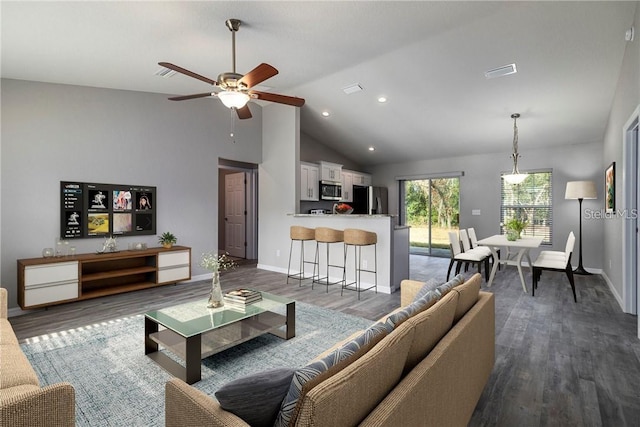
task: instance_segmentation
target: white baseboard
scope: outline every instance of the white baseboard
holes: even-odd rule
[[[623,300],[622,296],[618,293],[609,277],[608,277],[604,271],[600,273],[608,287],[618,303],[622,311],[625,312]]]

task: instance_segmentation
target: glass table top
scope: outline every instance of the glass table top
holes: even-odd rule
[[[226,304],[222,307],[214,308],[207,308],[207,299],[199,300],[147,312],[145,316],[155,321],[159,324],[178,333],[184,337],[188,337],[216,329],[265,312],[275,312],[285,315],[287,304],[294,303],[291,299],[267,293],[261,292],[262,300],[254,302],[240,308]]]

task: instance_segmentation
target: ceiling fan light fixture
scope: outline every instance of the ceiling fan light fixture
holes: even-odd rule
[[[236,91],[223,91],[217,94],[218,97],[224,105],[228,108],[235,108],[239,109],[244,107],[250,99],[249,95],[245,93]]]

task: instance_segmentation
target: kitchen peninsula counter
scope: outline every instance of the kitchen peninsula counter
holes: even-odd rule
[[[380,214],[371,215],[349,214],[292,214],[292,224],[310,228],[327,227],[341,230],[353,228],[377,233],[377,266],[378,292],[389,294],[399,289],[401,280],[409,278],[409,226],[395,226],[396,215]],[[375,263],[375,253],[372,247],[362,247],[362,256],[363,266],[367,265],[370,270]],[[338,249],[338,244],[331,248],[331,264],[343,265],[344,252]],[[350,247],[347,264],[347,282],[354,281],[354,271],[355,263],[352,249]],[[373,273],[362,273],[362,287],[367,287],[374,283]],[[328,271],[332,279],[341,280],[341,271],[333,268]],[[326,266],[326,260],[321,257],[321,263]],[[327,254],[323,247],[321,255]],[[324,268],[321,274],[326,274]]]

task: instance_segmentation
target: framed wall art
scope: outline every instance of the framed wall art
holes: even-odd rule
[[[608,214],[615,211],[615,162],[612,162],[610,166],[606,169],[605,174],[605,210]]]

